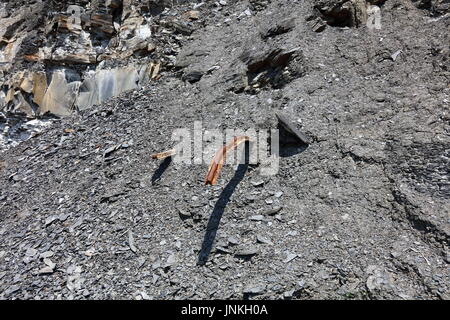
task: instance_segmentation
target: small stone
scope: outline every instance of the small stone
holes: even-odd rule
[[[198,20],[200,17],[200,11],[196,10],[189,10],[191,11],[187,11],[184,15],[187,19],[192,20]]]
[[[204,5],[206,3],[204,2],[200,2],[202,3],[194,4],[193,5],[193,9],[196,9]]]
[[[171,254],[166,261],[166,264],[165,262],[164,268],[167,268],[173,266],[176,262],[176,258],[175,254]]]
[[[89,249],[83,252],[85,256],[90,257],[92,257],[94,255],[95,251],[95,250],[96,249],[93,248]]]
[[[80,273],[78,272],[74,272],[73,275],[69,275],[67,279],[66,286],[71,292],[74,292],[81,289],[81,280]],[[78,266],[76,269],[77,270]]]
[[[138,268],[140,268],[145,264],[146,260],[147,259],[143,256],[139,257],[137,261],[138,263]]]
[[[150,296],[145,292],[143,291],[140,293],[143,299],[146,300],[151,300]]]
[[[38,252],[37,250],[32,248],[28,248],[25,253],[26,256],[30,257],[34,257]]]
[[[255,180],[251,181],[251,184],[256,187],[262,186],[264,183],[264,181],[262,180]]]
[[[285,298],[289,298],[293,297],[293,295],[295,291],[294,289],[287,291],[283,293],[283,295]]]
[[[274,195],[276,198],[280,198],[283,194],[283,192],[281,191],[279,191],[274,194]]]
[[[161,262],[162,261],[158,260],[156,261],[152,264],[152,268],[153,270],[157,269],[161,267]]]
[[[12,283],[15,284],[20,282],[23,281],[23,280],[19,274],[16,274],[14,277],[14,278]]]
[[[46,251],[40,254],[40,258],[43,259],[51,257],[55,254],[54,253],[53,251]]]
[[[251,216],[249,219],[253,221],[261,221],[265,218],[264,217],[263,215],[253,215],[255,216]]]
[[[246,202],[253,202],[258,199],[257,198],[257,197],[253,195],[248,195],[244,198],[248,201]]]
[[[286,130],[292,134],[297,137],[297,139],[301,141],[306,144],[311,144],[311,139],[305,134],[297,129],[296,127],[291,121],[292,116],[290,116],[283,114],[279,112],[276,112],[276,116],[281,126],[285,128]]]
[[[312,29],[313,31],[318,33],[324,31],[326,27],[326,24],[319,18],[318,18],[312,22]]]
[[[74,233],[75,229],[82,225],[83,221],[83,218],[79,218],[69,227],[69,231],[70,233]]]
[[[132,252],[136,253],[137,251],[137,249],[134,243],[134,239],[133,234],[131,230],[128,230],[128,242],[129,246],[132,251]]]
[[[325,280],[330,278],[330,276],[328,272],[324,270],[320,270],[317,274],[317,276]]]
[[[264,215],[268,215],[272,216],[276,215],[280,210],[281,212],[282,207],[278,206],[276,207],[274,207],[263,212]]]
[[[33,257],[26,256],[22,261],[26,264],[28,264],[34,260]]]
[[[240,243],[239,239],[238,239],[235,237],[231,236],[227,239],[230,244],[234,245],[238,245]]]
[[[444,258],[445,262],[449,264],[450,264],[450,253],[447,253]]]
[[[402,51],[403,50],[399,50],[395,52],[391,55],[391,59],[394,61],[395,61]]]
[[[60,214],[58,217],[59,221],[63,222],[71,215],[69,214]]]
[[[326,258],[324,257],[317,257],[315,260],[316,262],[320,264],[325,262],[326,260]]]
[[[370,292],[374,292],[380,290],[384,290],[392,288],[392,282],[393,280],[391,275],[381,267],[373,265],[366,267],[366,273],[369,275],[366,281],[366,286]]]
[[[251,285],[246,287],[243,291],[244,294],[260,294],[264,293],[266,289],[266,285],[262,284],[259,284],[255,285]]]
[[[182,209],[178,209],[179,214],[181,219],[185,219],[190,218],[192,217],[191,213],[187,211]]]
[[[47,266],[43,268],[38,271],[38,273],[42,275],[45,274],[52,274],[54,271],[54,269],[48,266]]]
[[[217,246],[216,249],[217,252],[225,253],[227,254],[231,254],[232,252],[232,251],[222,246]]]
[[[250,247],[242,247],[238,249],[235,253],[235,256],[243,256],[241,257],[252,256],[258,254],[258,252],[259,252],[257,248],[252,246],[248,246]]]
[[[125,227],[125,226],[121,224],[118,224],[114,226],[114,231],[118,232],[126,228]]]
[[[288,252],[285,259],[282,261],[285,263],[287,263],[295,259],[298,255],[294,253],[290,253]]]
[[[81,273],[82,270],[80,266],[72,265],[71,265],[67,268],[66,273],[68,274],[72,274]]]
[[[46,258],[43,260],[44,262],[49,268],[54,269],[56,265],[56,264],[52,262],[49,258]]]
[[[305,286],[305,280],[301,279],[303,280],[299,280],[297,283],[296,288],[299,289],[303,289]]]
[[[218,246],[227,247],[228,245],[228,241],[222,238],[218,240],[216,245]]]
[[[378,94],[380,95],[376,95],[374,99],[376,100],[374,101],[380,102],[384,102],[386,99],[384,95],[382,94]]]
[[[4,292],[10,294],[14,293],[20,290],[20,286],[16,285],[12,285],[14,286],[11,286]]]
[[[47,218],[46,218],[45,222],[45,226],[47,226],[54,222],[54,221],[58,219],[58,216],[52,216]]]
[[[117,144],[119,145],[114,145],[106,149],[103,155],[106,158],[110,155],[115,151],[121,147],[121,144]]]
[[[265,244],[273,244],[269,239],[262,235],[257,235],[257,242]]]

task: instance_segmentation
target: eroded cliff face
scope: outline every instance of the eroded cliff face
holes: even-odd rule
[[[0,111],[25,113],[29,118],[49,112],[58,115],[67,115],[76,110],[82,110],[128,90],[138,88],[148,81],[158,79],[161,65],[161,51],[175,50],[179,45],[158,46],[158,39],[164,38],[164,34],[172,36],[169,30],[173,25],[174,19],[160,17],[170,1],[137,1],[125,0],[81,1],[61,1],[3,2],[0,6],[0,54],[1,72]],[[192,32],[190,26],[197,18],[194,14],[178,17],[177,26],[188,33]]]
[[[204,24],[207,14],[195,10],[197,5],[212,10],[225,4],[185,0],[150,0],[146,1],[126,0],[86,0],[62,1],[37,0],[33,1],[3,1],[0,6],[0,111],[24,114],[28,117],[36,117],[47,112],[59,115],[68,115],[77,110],[83,110],[128,90],[139,88],[149,81],[158,79],[162,70],[172,67],[184,37],[188,37],[195,29]],[[315,13],[306,18],[316,32],[322,32],[326,25],[342,27],[361,27],[374,17],[386,0],[320,0],[314,5]],[[448,12],[448,1],[441,0],[413,1],[417,7],[429,10],[430,14],[438,16]],[[253,11],[264,10],[271,1],[248,1]],[[200,75],[193,73],[185,78],[195,81]],[[268,29],[268,34],[282,31]],[[251,81],[258,75],[253,73]]]

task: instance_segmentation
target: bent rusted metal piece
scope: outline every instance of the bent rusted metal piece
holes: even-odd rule
[[[233,138],[231,142],[221,148],[215,155],[209,167],[208,172],[205,179],[205,185],[214,185],[216,184],[222,168],[225,161],[227,152],[231,150],[236,148],[240,144],[250,140],[248,136],[239,136]]]
[[[164,159],[172,156],[176,154],[176,150],[174,149],[170,149],[170,150],[159,153],[153,154],[151,156],[152,159]]]

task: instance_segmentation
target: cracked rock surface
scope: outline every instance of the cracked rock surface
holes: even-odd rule
[[[0,153],[0,299],[450,299],[450,224],[450,154],[448,5],[446,1],[389,0],[385,1],[228,1],[221,4],[181,1],[169,9],[175,19],[165,19],[168,32],[181,39],[175,53],[169,42],[159,42],[162,73],[160,78],[63,117],[45,120],[51,122],[23,142]],[[201,121],[204,134],[214,129],[277,129],[279,111],[310,139],[293,150],[283,145],[277,175],[261,175],[261,165],[224,166],[216,186],[202,185],[212,156],[205,157],[203,164],[179,164],[169,159],[151,160],[149,155],[173,148],[172,131],[184,127],[193,134],[194,122]],[[341,10],[363,5],[377,6],[381,13],[381,29],[370,29],[363,23],[333,23],[330,19],[359,19],[357,15],[344,15]],[[11,115],[0,116],[0,129],[13,128],[15,138],[23,131]],[[163,0],[151,13],[162,14],[166,5]],[[181,23],[183,16],[198,22],[193,26]],[[128,67],[118,62],[114,67]]]

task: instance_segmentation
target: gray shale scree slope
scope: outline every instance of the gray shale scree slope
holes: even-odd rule
[[[328,25],[316,33],[309,21],[319,14],[313,9],[316,1],[273,1],[228,1],[222,10],[211,14],[205,27],[195,31],[178,55],[176,69],[156,82],[56,122],[42,133],[0,155],[0,299],[30,298],[39,299],[174,299],[239,298],[262,299],[353,299],[449,299],[449,149],[448,15],[433,11],[443,1],[431,1],[434,5],[418,10],[411,1],[388,0],[381,5],[382,29],[376,30]],[[294,116],[291,120],[313,140],[303,151],[280,159],[280,173],[271,177],[260,176],[258,166],[248,166],[237,171],[226,165],[216,186],[203,186],[207,165],[180,165],[149,160],[149,154],[172,148],[171,131],[180,127],[193,128],[194,121],[202,121],[205,129],[248,128],[276,128],[276,110]],[[197,265],[205,237],[214,241],[205,265]],[[283,26],[271,27],[274,20]]]

